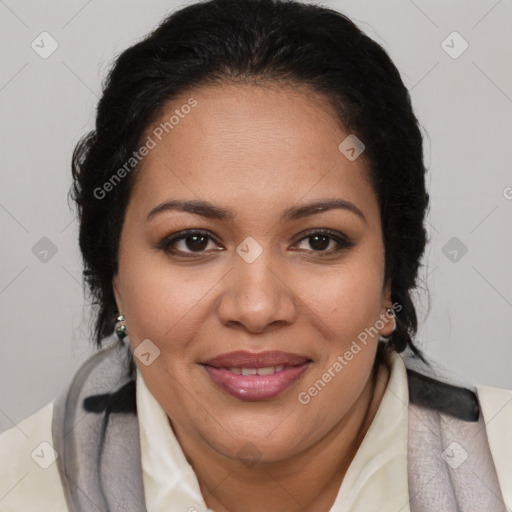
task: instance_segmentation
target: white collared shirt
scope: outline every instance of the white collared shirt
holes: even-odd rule
[[[409,503],[407,463],[408,411],[408,390],[406,368],[400,355],[394,352],[389,356],[390,375],[388,384],[376,414],[359,448],[346,473],[330,512],[365,512],[378,510],[382,512],[410,512]],[[186,459],[170,425],[166,413],[146,387],[141,375],[137,369],[137,406],[139,419],[143,476],[147,512],[167,512],[172,504],[172,510],[187,512],[202,512],[209,511],[203,499],[195,472]]]

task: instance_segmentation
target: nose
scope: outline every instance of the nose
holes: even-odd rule
[[[226,326],[242,328],[252,333],[260,333],[293,323],[297,315],[297,299],[292,288],[289,276],[284,272],[283,267],[270,259],[265,250],[255,261],[248,263],[243,258],[236,256],[233,267],[223,280],[224,287],[218,309],[218,314],[221,321]]]

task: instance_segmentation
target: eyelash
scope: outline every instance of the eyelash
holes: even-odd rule
[[[169,236],[160,241],[157,248],[168,254],[186,257],[195,257],[195,255],[201,255],[206,253],[203,251],[196,251],[186,252],[177,250],[171,246],[179,241],[195,235],[204,236],[217,243],[216,241],[208,232],[195,229],[189,229],[172,236]],[[340,235],[336,232],[325,229],[319,229],[306,232],[303,237],[298,240],[294,245],[315,236],[326,236],[337,243],[338,247],[333,250],[327,251],[318,251],[312,250],[312,252],[321,257],[329,256],[353,247],[357,244]]]

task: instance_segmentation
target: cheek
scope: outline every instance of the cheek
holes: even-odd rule
[[[201,317],[205,312],[212,289],[220,276],[211,270],[206,269],[202,272],[190,266],[174,267],[162,256],[157,253],[148,251],[125,252],[130,255],[121,259],[119,272],[126,322],[131,341],[137,343],[148,338],[162,349],[169,350],[169,345],[173,346],[172,353],[181,349],[179,339],[184,343],[193,337],[195,332],[201,325]]]
[[[320,279],[315,279],[314,285],[305,290],[303,296],[309,308],[316,313],[317,318],[324,324],[323,330],[327,338],[338,340],[350,341],[369,325],[373,325],[379,317],[381,305],[382,293],[381,286],[382,276],[378,267],[366,263],[362,260],[358,263],[341,268]]]
[[[148,338],[157,340],[161,326],[161,322],[168,314],[176,311],[172,295],[158,278],[158,274],[150,267],[142,265],[132,269],[128,266],[120,269],[120,273],[123,285],[123,292],[126,322],[131,340]]]
[[[141,250],[130,240],[126,240],[122,246],[119,265],[119,277],[120,289],[123,299],[124,313],[131,342],[141,341],[146,338],[157,340],[176,323],[177,319],[184,315],[186,306],[180,298],[179,290],[183,289],[181,283],[177,282],[176,277],[170,274],[168,270],[150,250]]]

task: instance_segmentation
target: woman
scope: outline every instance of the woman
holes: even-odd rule
[[[97,306],[95,338],[99,351],[81,367],[68,387],[56,400],[20,424],[24,437],[14,428],[0,436],[2,460],[1,510],[104,511],[370,511],[504,511],[512,506],[511,391],[481,386],[471,389],[455,386],[430,370],[424,355],[414,346],[417,318],[411,295],[426,242],[424,219],[428,205],[421,136],[406,88],[386,52],[340,13],[317,6],[270,0],[213,0],[188,6],[171,15],[149,36],[120,55],[109,75],[97,112],[96,129],[78,143],[73,159],[73,197],[78,207],[84,276]],[[406,364],[399,353],[412,353]]]

